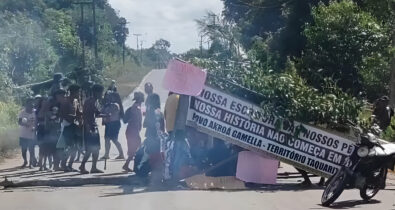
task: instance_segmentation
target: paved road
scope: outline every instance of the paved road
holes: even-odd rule
[[[277,180],[280,185],[264,187],[258,190],[228,191],[197,191],[182,189],[166,190],[143,186],[137,184],[103,185],[92,185],[81,187],[40,187],[18,188],[0,190],[0,209],[32,210],[55,209],[59,210],[92,209],[98,210],[102,209],[171,210],[184,210],[188,209],[195,210],[205,209],[226,210],[235,210],[246,209],[250,210],[275,209],[326,209],[319,205],[322,189],[317,186],[306,190],[296,185],[302,180],[299,178]],[[122,162],[113,160],[109,161],[106,173],[101,175],[80,175],[76,173],[52,173],[46,172],[38,173],[36,169],[32,170],[26,169],[22,170],[14,167],[20,165],[20,158],[8,160],[0,165],[0,178],[7,176],[14,181],[38,180],[63,180],[67,181],[78,179],[110,177],[134,177],[130,174],[119,173]],[[395,177],[391,176],[388,181],[388,189],[381,191],[372,202],[365,204],[360,201],[358,190],[346,190],[333,208],[340,209],[395,209]],[[160,70],[155,70],[148,75],[137,89],[142,90],[142,85],[147,81],[152,82],[164,102],[167,92],[160,87],[164,72]],[[125,100],[125,107],[131,106],[131,97]],[[292,171],[289,166],[283,165],[282,171]],[[114,158],[117,154],[114,147],[110,155]],[[120,142],[125,145],[125,138],[121,137]],[[100,162],[99,167],[103,168],[104,163]],[[313,178],[314,182],[318,182],[318,178]]]

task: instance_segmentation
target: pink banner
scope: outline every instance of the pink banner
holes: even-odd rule
[[[245,182],[255,183],[260,184],[276,184],[277,175],[278,167],[278,160],[273,159],[269,158],[270,157],[265,158],[253,152],[249,151],[243,151],[239,153],[238,158],[236,177],[241,180]]]
[[[185,95],[196,96],[200,94],[204,86],[206,78],[206,72],[203,70],[191,64],[178,60],[173,60],[169,62],[163,82],[163,87],[168,90],[175,93]]]

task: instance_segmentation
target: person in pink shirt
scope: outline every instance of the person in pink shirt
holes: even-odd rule
[[[131,172],[132,171],[129,167],[130,162],[132,161],[135,155],[137,150],[140,146],[141,145],[141,141],[140,132],[142,128],[142,118],[141,105],[144,101],[144,94],[140,92],[135,92],[134,95],[134,99],[132,99],[136,102],[125,112],[124,119],[123,119],[125,124],[128,124],[126,132],[127,143],[128,147],[128,157],[125,163],[122,168],[127,172]]]
[[[21,148],[22,152],[22,156],[24,161],[22,168],[26,167],[28,163],[27,160],[27,151],[29,151],[30,159],[29,163],[29,167],[31,167],[35,166],[36,162],[37,162],[35,157],[34,146],[34,141],[36,137],[36,115],[34,111],[34,100],[32,99],[28,99],[23,110],[20,112],[18,117],[18,121],[20,128],[19,144]]]

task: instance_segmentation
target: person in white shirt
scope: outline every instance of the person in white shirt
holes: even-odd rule
[[[36,137],[36,115],[34,111],[34,100],[32,99],[28,99],[23,110],[19,113],[18,120],[20,127],[19,145],[20,145],[22,151],[22,155],[24,162],[22,166],[22,168],[26,167],[28,163],[27,158],[27,151],[29,151],[30,159],[29,163],[29,167],[31,167],[35,166],[36,162],[37,162],[35,157],[34,146],[34,141]]]

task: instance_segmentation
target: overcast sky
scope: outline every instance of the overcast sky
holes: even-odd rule
[[[155,40],[162,38],[169,40],[172,46],[170,50],[176,53],[180,53],[199,46],[198,39],[199,41],[197,26],[194,20],[199,19],[206,15],[206,11],[212,11],[217,14],[221,13],[223,6],[221,0],[109,0],[109,2],[115,10],[117,10],[121,16],[126,18],[129,23],[130,36],[127,41],[127,45],[133,48],[136,48],[136,37],[132,35],[138,33],[143,35],[140,39],[144,40],[143,48],[151,47]]]

